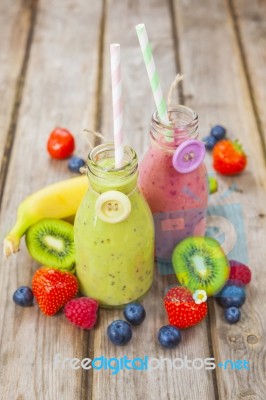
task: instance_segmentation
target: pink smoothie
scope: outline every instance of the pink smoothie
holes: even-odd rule
[[[208,195],[208,186],[206,169],[203,162],[198,168],[191,172],[187,173],[180,173],[175,170],[172,164],[173,151],[162,149],[156,142],[151,146],[140,166],[139,183],[141,189],[145,197],[148,202],[154,217],[156,237],[156,258],[165,262],[171,262],[172,253],[177,243],[183,239],[190,236],[203,236],[205,231],[206,223],[206,215]]]

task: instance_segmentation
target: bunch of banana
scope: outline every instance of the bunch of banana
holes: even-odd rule
[[[17,213],[17,220],[14,226],[4,239],[3,248],[4,255],[7,257],[19,250],[20,240],[30,226],[42,219],[49,218],[64,219],[75,215],[78,208],[88,188],[88,180],[86,175],[61,181],[57,183],[48,186],[36,192],[24,199],[24,201],[19,205]]]

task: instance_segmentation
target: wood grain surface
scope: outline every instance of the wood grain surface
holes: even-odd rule
[[[265,383],[265,340],[265,307],[263,301],[265,294],[265,286],[258,283],[262,276],[264,248],[255,244],[263,243],[266,237],[266,228],[264,216],[265,202],[265,183],[266,179],[263,153],[256,119],[253,112],[251,97],[248,88],[247,79],[237,40],[230,8],[222,1],[214,2],[210,0],[192,7],[193,2],[179,2],[179,6],[176,10],[182,72],[186,72],[187,78],[184,82],[184,96],[187,104],[199,112],[202,133],[207,133],[211,125],[220,123],[226,126],[230,137],[240,139],[249,156],[249,164],[247,170],[238,177],[232,179],[219,177],[220,193],[235,182],[239,190],[221,201],[217,194],[218,201],[213,200],[213,204],[241,204],[243,211],[246,241],[248,247],[249,261],[253,271],[253,283],[247,290],[247,301],[243,308],[241,321],[232,327],[224,321],[221,308],[210,303],[210,314],[213,350],[217,361],[244,359],[250,361],[250,371],[230,371],[216,368],[219,397],[223,399],[264,399],[266,390]],[[206,14],[206,6],[210,12]],[[209,156],[209,170],[211,160]],[[225,63],[224,59],[231,60]]]
[[[106,141],[113,138],[109,46],[113,41],[121,44],[125,132],[126,142],[135,148],[141,160],[149,145],[149,125],[154,103],[134,26],[144,21],[148,32],[165,96],[177,72],[185,73],[185,78],[175,96],[199,113],[201,137],[206,136],[211,126],[218,123],[227,126],[229,138],[240,138],[248,155],[248,167],[244,173],[234,178],[218,176],[219,192],[210,198],[210,208],[227,217],[227,210],[234,214],[233,227],[236,232],[236,252],[238,259],[247,259],[252,268],[253,277],[239,323],[231,326],[225,322],[222,310],[210,299],[208,318],[198,326],[183,332],[182,344],[174,351],[162,350],[157,342],[157,332],[167,321],[162,300],[166,288],[177,281],[174,275],[163,276],[156,270],[154,285],[144,301],[148,316],[141,326],[134,328],[132,341],[124,348],[112,346],[107,338],[106,329],[111,320],[122,318],[122,310],[100,310],[99,322],[93,331],[85,332],[71,326],[60,313],[52,318],[46,317],[35,307],[27,309],[14,306],[11,295],[18,286],[31,284],[31,278],[38,265],[30,259],[23,242],[20,253],[7,260],[1,259],[0,282],[0,400],[40,400],[165,399],[199,400],[264,400],[266,396],[265,349],[266,322],[264,261],[266,230],[265,97],[266,78],[265,67],[265,2],[241,0],[97,0],[39,0],[10,2],[0,0],[0,157],[2,194],[0,221],[0,242],[14,222],[18,205],[27,195],[52,182],[68,177],[67,162],[51,160],[46,153],[46,142],[49,132],[56,126],[65,126],[75,134],[77,145],[76,154],[86,157],[89,147],[82,128],[94,129],[103,133]],[[217,367],[214,371],[181,369],[177,371],[166,366],[159,371],[122,371],[115,375],[108,371],[54,368],[54,358],[57,353],[62,357],[133,357],[198,358],[214,357],[217,363],[229,360],[249,360],[250,371],[226,370]],[[205,161],[212,172],[211,154]],[[234,238],[231,230],[226,236],[232,243]],[[98,143],[98,139],[90,137],[91,143]],[[226,222],[221,222],[221,228],[227,229]]]
[[[21,2],[15,2],[11,5],[9,1],[4,0],[0,2],[0,96],[1,100],[0,105],[0,200],[2,196],[8,163],[9,154],[11,150],[15,133],[15,128],[18,110],[21,98],[24,81],[24,76],[30,49],[30,38],[32,34],[32,27],[35,13],[35,9],[33,1]]]
[[[266,112],[265,108],[266,98],[265,72],[266,54],[266,26],[265,22],[266,18],[266,2],[264,1],[258,0],[250,2],[247,0],[239,0],[235,1],[232,1],[231,8],[238,36],[239,46],[242,53],[244,67],[246,70],[247,80],[253,104],[255,115],[258,121],[258,128],[263,140],[263,144],[264,156],[266,157],[265,143],[266,141]]]
[[[100,26],[102,11],[101,2],[96,2],[92,10],[85,1],[67,0],[63,2],[43,0],[39,2],[27,71],[12,154],[10,160],[4,195],[0,222],[1,230],[1,243],[6,232],[10,229],[15,220],[17,206],[24,197],[50,183],[68,177],[67,161],[58,162],[50,159],[46,151],[46,142],[49,132],[56,126],[66,126],[75,134],[78,144],[77,153],[86,155],[88,147],[82,135],[82,128],[89,123],[94,127],[96,120],[96,103]],[[31,285],[31,278],[38,265],[31,260],[23,245],[21,252],[9,259],[1,261],[0,295],[1,369],[0,387],[2,399],[63,399],[87,398],[88,376],[82,370],[76,371],[53,368],[54,357],[58,352],[64,357],[80,356],[87,352],[87,333],[76,329],[68,324],[62,314],[52,319],[41,314],[36,307],[24,309],[14,307],[11,296],[19,285]]]

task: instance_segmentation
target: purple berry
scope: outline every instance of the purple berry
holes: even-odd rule
[[[224,308],[235,307],[239,308],[243,305],[246,299],[245,287],[242,287],[234,285],[225,285],[223,289],[214,297],[216,297],[219,304]]]
[[[231,324],[237,323],[239,320],[241,316],[241,312],[240,312],[239,308],[235,307],[230,307],[225,310],[224,314],[226,321],[230,323]]]
[[[32,306],[33,304],[33,300],[34,296],[32,291],[29,287],[25,286],[21,286],[14,292],[13,296],[13,300],[15,303],[16,304],[21,306],[24,307]]]
[[[175,348],[181,341],[181,332],[175,327],[171,325],[167,325],[160,328],[158,335],[158,339],[161,346],[170,349]]]
[[[146,316],[146,313],[144,308],[143,305],[137,302],[136,302],[126,305],[123,313],[126,320],[133,325],[140,325],[144,320]]]
[[[126,321],[122,320],[115,320],[108,326],[107,330],[107,334],[111,342],[116,345],[121,346],[125,345],[126,344],[131,340],[132,336],[132,330],[130,325]]]
[[[226,134],[226,130],[223,126],[219,125],[213,126],[210,132],[211,137],[213,137],[218,141],[224,139],[224,138]]]
[[[85,165],[85,161],[78,157],[74,156],[70,158],[68,162],[68,167],[70,171],[75,173],[79,173],[80,168],[84,166]]]
[[[205,145],[205,148],[208,150],[212,150],[215,145],[217,142],[217,141],[213,136],[209,136],[204,138],[203,137],[203,141]]]

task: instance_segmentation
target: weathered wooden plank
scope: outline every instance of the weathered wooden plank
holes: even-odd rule
[[[0,105],[0,199],[1,197],[3,184],[5,177],[7,166],[7,159],[13,141],[14,129],[12,119],[16,118],[17,109],[21,96],[21,88],[23,85],[23,77],[26,67],[27,42],[29,38],[31,30],[31,26],[34,18],[34,1],[23,2],[19,1],[11,4],[6,0],[2,0],[0,6],[0,96],[1,100]]]
[[[67,166],[67,161],[58,162],[49,158],[46,149],[46,140],[50,131],[56,126],[65,126],[75,134],[78,145],[76,153],[85,156],[88,150],[86,143],[82,138],[81,129],[89,124],[94,128],[96,121],[98,55],[101,26],[102,2],[98,1],[90,4],[84,0],[67,0],[63,2],[52,0],[40,0],[21,107],[17,124],[17,130],[4,193],[0,222],[1,230],[1,243],[4,235],[14,222],[17,206],[26,195],[52,182],[70,176]],[[88,376],[86,371],[57,368],[53,365],[55,354],[60,353],[62,357],[83,357],[89,344],[89,335],[69,325],[63,315],[49,318],[42,315],[37,306],[29,309],[23,309],[15,306],[12,300],[12,294],[17,287],[24,284],[30,285],[32,276],[37,266],[29,257],[23,245],[22,251],[10,259],[1,261],[0,280],[0,301],[1,373],[0,382],[2,399],[58,399],[90,398]]]
[[[244,0],[238,0],[236,1],[230,1],[233,15],[239,35],[239,39],[242,51],[242,54],[250,87],[259,125],[259,128],[264,139],[264,156],[266,157],[266,149],[265,145],[266,139],[266,113],[265,109],[266,97],[266,73],[265,69],[266,55],[266,2],[258,0],[251,2]]]
[[[113,399],[136,398],[155,399],[194,399],[199,398],[214,399],[214,390],[211,371],[192,371],[184,368],[179,370],[171,369],[170,362],[177,358],[187,358],[192,360],[197,357],[206,358],[210,355],[206,322],[194,328],[183,333],[183,342],[177,350],[165,351],[161,348],[157,340],[157,335],[161,326],[167,324],[167,318],[163,304],[164,292],[167,286],[176,282],[175,276],[163,277],[157,273],[153,287],[151,291],[144,300],[147,316],[145,322],[134,330],[132,341],[126,346],[122,348],[115,348],[108,340],[106,336],[106,328],[114,319],[123,318],[122,311],[101,311],[101,318],[99,327],[94,331],[94,356],[114,357],[118,358],[126,356],[130,359],[147,356],[151,358],[169,358],[168,364],[163,365],[161,369],[145,371],[121,371],[116,375],[111,375],[110,371],[104,372],[105,376],[95,371],[93,375],[93,390],[92,397],[96,399],[104,398]],[[116,42],[121,44],[122,71],[123,77],[123,95],[125,107],[125,132],[126,142],[136,149],[140,158],[148,150],[150,118],[155,107],[135,30],[135,24],[145,22],[154,51],[158,70],[160,74],[164,91],[166,92],[176,73],[174,41],[172,34],[172,27],[168,3],[157,0],[141,1],[108,1],[105,40],[105,58],[104,67],[102,131],[108,138],[112,138],[112,117],[109,50],[109,43]]]
[[[214,354],[217,362],[246,359],[250,364],[250,371],[230,371],[216,368],[219,397],[224,400],[249,399],[265,399],[265,325],[265,287],[262,275],[264,262],[263,249],[266,229],[265,218],[265,189],[266,175],[262,148],[247,82],[230,10],[227,4],[221,0],[200,2],[191,0],[174,2],[176,23],[180,45],[180,56],[182,72],[187,75],[183,85],[185,102],[199,113],[202,135],[208,134],[210,126],[220,122],[227,127],[229,136],[241,139],[249,157],[249,164],[247,170],[236,178],[219,177],[220,193],[224,193],[233,182],[238,188],[223,194],[223,199],[218,193],[212,202],[224,208],[229,204],[241,205],[244,213],[237,216],[244,220],[246,243],[248,247],[249,261],[253,271],[253,281],[247,291],[247,300],[242,310],[242,318],[238,324],[231,326],[225,322],[222,310],[215,304],[210,303],[211,328]],[[241,246],[243,239],[243,232],[239,232],[237,238],[237,246]],[[207,163],[211,165],[210,155]],[[229,234],[229,240],[233,238]]]

